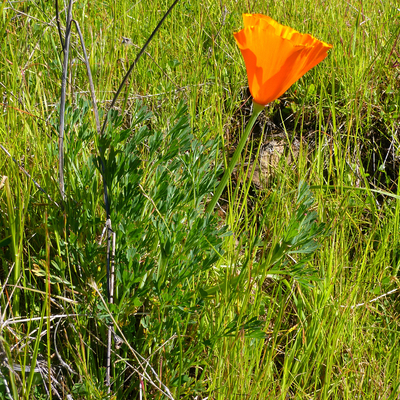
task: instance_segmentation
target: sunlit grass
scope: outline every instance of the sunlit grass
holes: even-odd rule
[[[7,365],[18,365],[16,375],[1,366],[0,398],[42,398],[63,361],[64,393],[54,385],[51,398],[64,397],[103,399],[108,395],[105,383],[105,344],[110,311],[123,344],[113,355],[113,392],[117,398],[166,398],[164,384],[175,398],[190,399],[270,399],[396,399],[399,393],[398,298],[399,249],[398,148],[399,86],[398,60],[399,12],[396,2],[333,2],[309,1],[242,3],[231,1],[179,2],[134,70],[115,108],[122,116],[121,127],[114,130],[116,162],[124,168],[110,187],[113,209],[113,228],[117,234],[117,282],[115,304],[106,306],[105,239],[101,240],[105,219],[101,176],[96,168],[97,140],[86,72],[78,36],[73,32],[67,93],[69,122],[76,112],[76,123],[66,125],[66,187],[68,200],[62,209],[51,201],[59,203],[57,134],[62,55],[53,5],[45,2],[4,3],[0,8],[2,40],[0,44],[0,143],[52,198],[42,192],[0,148],[0,263],[2,324],[0,330]],[[203,221],[205,184],[215,178],[211,170],[232,152],[249,116],[246,71],[231,32],[241,29],[241,14],[245,12],[263,13],[301,32],[308,33],[334,46],[326,60],[299,80],[285,95],[265,109],[266,127],[252,137],[220,204],[218,217]],[[100,109],[105,113],[115,91],[139,50],[170,4],[166,2],[84,2],[74,4],[73,12],[83,31]],[[303,281],[292,270],[303,255],[285,253],[280,265],[271,250],[282,244],[295,214],[300,180],[309,183],[315,201],[306,212],[317,211],[318,221],[328,228],[319,237],[320,246],[304,266],[317,271]],[[262,137],[265,142],[273,133],[280,133],[288,144],[295,136],[301,143],[299,159],[289,165],[283,156],[265,188],[257,189],[244,177],[251,168]],[[176,142],[168,135],[175,123],[181,100],[187,105],[193,137],[186,143],[190,130],[174,131]],[[125,364],[139,366],[133,349],[148,360],[155,373],[146,368],[156,386]],[[153,112],[152,116],[134,125],[138,99]],[[124,139],[115,139],[118,131],[134,127]],[[206,257],[217,256],[210,267],[201,268]],[[39,363],[45,367],[43,378],[32,369]],[[218,241],[225,223],[231,232]],[[197,269],[189,262],[198,250]],[[50,321],[51,316],[69,314],[68,318]],[[216,139],[207,148],[195,143]],[[17,316],[32,320],[15,324]]]

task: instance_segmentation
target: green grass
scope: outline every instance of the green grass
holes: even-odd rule
[[[58,184],[58,130],[62,56],[53,3],[39,2],[0,3],[0,49],[0,143],[47,193],[46,196],[0,148],[0,259],[1,353],[0,398],[27,399],[61,398],[174,399],[398,399],[400,388],[398,298],[400,257],[398,172],[400,88],[398,71],[400,12],[395,1],[377,2],[268,1],[239,3],[230,1],[179,1],[141,58],[120,97],[105,136],[98,138],[79,38],[73,28],[67,90],[65,158],[66,202],[62,202]],[[207,216],[205,207],[250,115],[245,66],[231,33],[242,28],[241,13],[258,12],[334,45],[327,58],[298,81],[279,99],[266,107],[237,167],[239,178],[230,181],[216,212]],[[103,117],[127,69],[171,3],[162,0],[150,2],[79,2],[73,5],[73,16],[81,26],[92,72],[100,113]],[[295,137],[301,143],[299,160],[289,166],[283,156],[264,190],[257,189],[243,177],[262,140],[272,135],[271,131],[285,135],[288,146]],[[102,152],[111,204],[111,223],[116,236],[114,304],[107,301],[105,217],[99,148]],[[120,343],[113,342],[110,394],[105,381],[108,326],[113,326]],[[131,45],[121,44],[122,37],[129,38]]]

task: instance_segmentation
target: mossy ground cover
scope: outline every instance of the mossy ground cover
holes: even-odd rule
[[[397,399],[399,395],[399,200],[398,190],[400,93],[400,11],[395,1],[288,1],[282,2],[180,1],[169,15],[135,67],[109,117],[109,123],[102,137],[97,134],[91,94],[79,36],[73,26],[67,74],[64,155],[65,200],[60,193],[58,138],[63,55],[54,4],[41,1],[2,2],[0,6],[0,89],[0,260],[1,352],[0,398],[123,399],[356,399]],[[205,213],[206,206],[248,120],[251,106],[244,63],[231,33],[242,28],[241,13],[263,13],[288,26],[334,45],[327,59],[300,79],[278,100],[267,106],[214,213]],[[105,117],[114,94],[142,46],[171,4],[157,0],[150,2],[76,2],[71,10],[85,40],[101,121]],[[297,142],[296,157],[282,157],[261,189],[248,180],[264,142],[270,137],[283,139],[288,153]],[[111,303],[107,291],[107,257],[115,271],[115,289]],[[107,386],[107,341],[112,335],[110,382]],[[65,4],[59,4],[61,37],[65,36]],[[107,184],[111,226],[107,224],[103,182]]]

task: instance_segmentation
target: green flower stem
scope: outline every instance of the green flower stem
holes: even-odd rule
[[[226,169],[224,174],[211,200],[206,209],[206,213],[211,213],[214,209],[217,202],[221,196],[223,191],[227,184],[229,178],[236,164],[248,138],[256,120],[258,116],[265,107],[253,101],[253,113],[245,129],[245,131],[241,138],[227,169]]]

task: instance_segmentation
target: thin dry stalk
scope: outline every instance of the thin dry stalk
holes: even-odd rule
[[[61,319],[60,318],[55,327],[54,336],[54,342],[55,352],[60,362],[61,366],[62,366],[68,370],[71,374],[76,374],[76,372],[72,370],[72,369],[62,358],[58,351],[57,344],[57,333],[59,325],[61,321]]]
[[[115,254],[116,234],[111,228],[111,222],[110,220],[108,229],[107,252],[107,258],[110,253],[110,247],[111,235],[112,237],[112,244],[111,259],[109,264],[111,268],[109,276],[110,276],[110,280],[108,284],[109,300],[108,298],[110,304],[113,304],[114,300],[114,278],[115,258]],[[111,356],[112,338],[114,331],[113,323],[110,323],[108,329],[107,352],[106,378],[106,383],[108,387],[108,393],[112,392],[111,391]]]
[[[396,288],[375,298],[374,298],[371,300],[351,306],[350,307],[351,310],[355,308],[360,307],[365,305],[376,301],[380,299],[396,292],[399,290],[400,290],[400,288]],[[341,308],[346,308],[349,306],[340,305]]]
[[[101,127],[100,124],[96,99],[94,87],[91,70],[88,58],[84,41],[80,28],[80,27],[77,21],[73,19],[72,22],[74,23],[78,33],[80,40],[84,57],[84,60],[87,70],[88,77],[93,106],[93,110],[95,117],[97,133],[100,134]]]
[[[0,369],[0,377],[3,381],[4,387],[5,385],[5,390],[8,397],[12,400],[13,400],[13,398],[10,390],[8,386],[7,380],[1,371]]]
[[[89,284],[95,291],[98,295],[114,325],[117,329],[122,339],[127,346],[133,355],[136,360],[142,371],[135,367],[128,364],[140,377],[144,379],[169,399],[174,400],[174,399],[169,389],[162,382],[153,368],[145,358],[132,348],[132,347],[119,326],[116,322],[106,303],[97,286],[94,281]],[[156,378],[158,384],[154,382],[149,374],[146,369],[149,368]]]
[[[64,48],[64,43],[61,31],[61,27],[59,15],[59,11],[58,0],[55,0],[56,16],[56,21],[59,35],[62,48]]]
[[[135,66],[145,51],[151,41],[164,22],[167,17],[178,2],[180,0],[175,0],[167,11],[162,18],[139,52],[136,58],[130,67],[128,71],[124,77],[116,93],[115,94],[110,106],[109,111],[113,108],[119,96]],[[101,134],[103,134],[108,121],[108,116],[109,112],[107,112],[101,131]]]
[[[70,0],[68,6],[66,23],[65,46],[63,44],[63,50],[64,56],[62,74],[61,90],[60,109],[59,141],[59,185],[62,199],[65,200],[64,168],[64,136],[65,114],[66,92],[67,73],[68,67],[68,61],[70,42],[71,27],[72,13],[72,8],[73,0]]]
[[[107,223],[106,221],[107,229],[107,235],[108,239],[107,244],[107,272],[109,304],[113,304],[114,276],[115,239],[115,232],[112,231],[110,209],[107,192],[107,187],[105,177],[105,165],[103,159],[103,149],[99,149],[102,168],[104,195]],[[106,114],[102,128],[100,132],[100,137],[104,134],[108,119],[109,112],[114,106],[125,84],[138,61],[157,32],[167,17],[178,2],[180,0],[175,0],[158,24],[138,54],[122,81],[114,97],[107,113]],[[111,386],[110,378],[111,374],[111,345],[113,330],[112,324],[110,325],[108,331],[107,355],[106,378],[106,383],[108,387],[108,391],[110,394]],[[110,247],[111,233],[113,237],[113,247],[111,259],[111,272],[110,269]],[[83,39],[81,41],[83,44]]]

